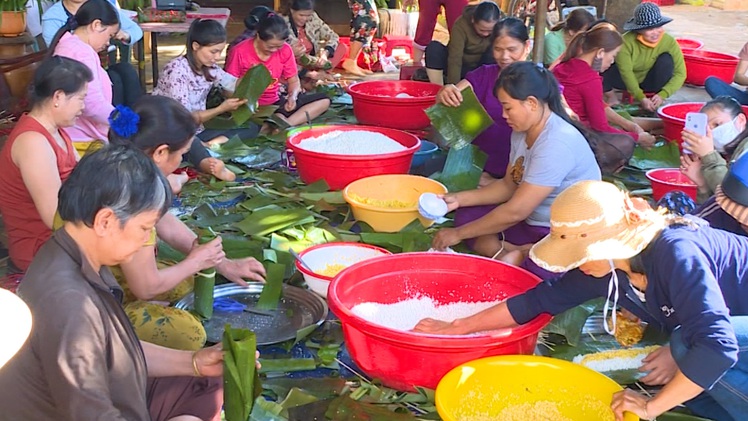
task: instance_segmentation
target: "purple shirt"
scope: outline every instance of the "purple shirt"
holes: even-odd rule
[[[503,117],[503,107],[494,94],[494,89],[501,68],[497,65],[484,65],[466,74],[465,78],[471,84],[478,99],[492,119],[494,123],[479,135],[472,143],[489,155],[484,170],[496,178],[501,178],[505,175],[508,164],[511,143],[510,138],[512,131]]]

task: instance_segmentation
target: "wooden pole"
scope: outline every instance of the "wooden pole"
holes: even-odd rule
[[[536,0],[536,7],[534,37],[533,60],[536,63],[543,63],[545,30],[547,22],[547,18],[548,0]]]

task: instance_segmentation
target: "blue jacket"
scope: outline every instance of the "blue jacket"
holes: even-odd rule
[[[645,293],[646,302],[641,302],[632,289],[625,274],[619,271],[620,305],[647,322],[669,332],[680,326],[688,351],[678,367],[689,379],[708,390],[737,362],[738,344],[729,316],[748,315],[748,238],[708,227],[703,221],[693,218],[702,225],[697,228],[686,226],[673,226],[665,229],[640,255],[648,283]],[[575,269],[554,280],[546,281],[524,294],[507,300],[507,307],[517,323],[525,323],[542,313],[557,314],[591,299],[606,296],[609,277],[595,278]]]
[[[68,21],[70,14],[64,7],[61,1],[51,6],[42,16],[42,35],[47,46],[51,45],[55,35]],[[143,32],[136,22],[129,17],[126,12],[118,8],[121,29],[130,34],[130,45],[137,43],[143,36]]]
[[[711,227],[733,233],[737,235],[748,236],[748,233],[736,219],[722,209],[716,201],[714,196],[713,196],[697,209],[693,211],[693,215],[701,218],[707,221]]]

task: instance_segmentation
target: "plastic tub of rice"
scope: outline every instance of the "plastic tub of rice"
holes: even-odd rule
[[[290,132],[287,144],[288,148],[293,152],[301,180],[308,184],[324,179],[332,190],[340,190],[353,181],[373,175],[386,174],[406,174],[409,170],[415,152],[419,150],[421,141],[414,135],[398,130],[380,127],[332,125],[298,129]]]
[[[378,81],[367,81],[354,84],[347,89],[353,100],[353,111],[356,118],[362,124],[408,130],[417,130],[427,128],[431,123],[429,118],[424,111],[436,103],[436,96],[441,87],[440,85],[424,82],[404,80],[380,80]]]

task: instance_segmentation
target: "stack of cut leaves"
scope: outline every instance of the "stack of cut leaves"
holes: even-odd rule
[[[606,177],[606,180],[615,184],[620,188],[635,196],[641,196],[650,197],[652,193],[651,188],[651,184],[645,175],[648,170],[662,168],[678,168],[680,165],[680,153],[676,143],[660,140],[652,149],[648,150],[637,146],[629,163],[623,170],[614,176]]]

